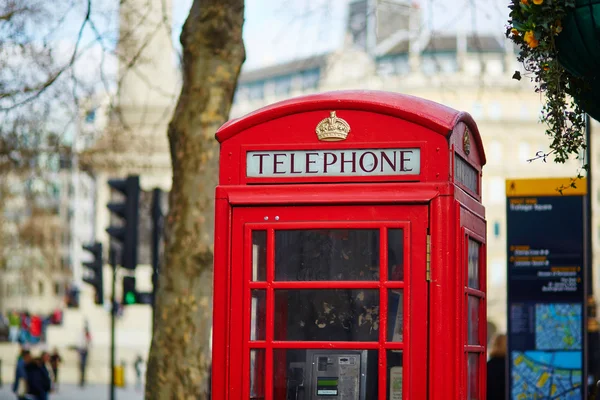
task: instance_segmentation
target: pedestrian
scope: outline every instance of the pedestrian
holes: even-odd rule
[[[28,392],[27,366],[32,360],[30,351],[26,349],[22,349],[17,362],[15,373],[15,378],[12,389],[14,394],[16,395],[19,400],[25,400]]]
[[[62,362],[62,359],[59,353],[57,348],[55,347],[53,350],[52,354],[50,356],[50,363],[53,376],[54,380],[53,384],[53,388],[55,392],[58,391],[59,386],[58,381],[58,377],[59,367]]]
[[[51,379],[48,371],[45,366],[45,363],[42,357],[34,359],[26,365],[27,383],[28,391],[27,389],[27,400],[48,400],[51,387]]]
[[[85,387],[85,378],[87,363],[89,348],[92,340],[88,322],[86,319],[84,326],[84,328],[80,346],[78,349],[80,358],[79,362],[80,378],[80,387]]]
[[[47,372],[49,376],[51,384],[51,388],[50,391],[53,391],[54,384],[55,378],[52,367],[51,366],[50,359],[50,355],[47,351],[43,351],[40,357]]]
[[[507,337],[503,334],[498,334],[493,340],[490,354],[490,358],[487,364],[487,400],[505,400],[506,392],[506,365],[507,343]]]
[[[139,392],[142,388],[142,378],[143,360],[141,356],[142,355],[138,355],[134,363],[134,367],[136,376],[136,388]]]
[[[9,313],[9,340],[14,343],[18,341],[19,335],[20,318],[17,312],[13,310]]]

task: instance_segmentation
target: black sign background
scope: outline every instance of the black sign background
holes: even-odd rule
[[[557,196],[523,197],[507,197],[507,303],[509,350],[509,393],[512,393],[512,363],[510,359],[512,351],[535,351],[535,304],[568,303],[581,303],[582,317],[581,335],[587,334],[584,328],[585,315],[584,260],[584,196],[561,196],[557,192]],[[582,348],[582,371],[584,361]],[[582,347],[585,340],[581,337]]]

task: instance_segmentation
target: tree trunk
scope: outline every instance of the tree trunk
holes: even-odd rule
[[[219,147],[214,135],[219,126],[227,120],[240,70],[245,58],[242,35],[244,0],[194,0],[180,38],[183,48],[183,84],[178,103],[168,129],[173,173],[169,210],[166,221],[166,237],[165,258],[160,274],[155,313],[153,337],[149,359],[146,388],[146,399],[208,399],[208,379],[211,363],[209,347],[212,322],[212,279],[213,259],[214,191],[217,181]]]

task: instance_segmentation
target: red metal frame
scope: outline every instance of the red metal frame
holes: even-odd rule
[[[281,375],[281,368],[273,369],[273,349],[368,349],[379,350],[379,395],[385,397],[387,374],[386,350],[403,350],[407,379],[404,389],[408,397],[420,398],[426,395],[426,370],[418,367],[426,356],[426,319],[411,317],[427,307],[425,274],[426,230],[428,211],[427,206],[408,206],[402,207],[384,206],[377,208],[375,213],[369,212],[369,221],[361,220],[367,212],[362,207],[346,206],[331,210],[324,207],[301,207],[294,209],[279,207],[234,209],[233,248],[244,248],[241,266],[244,277],[243,285],[237,284],[232,290],[232,315],[243,315],[243,327],[233,326],[231,342],[243,343],[243,347],[236,346],[233,352],[241,351],[243,355],[243,369],[232,370],[231,381],[242,386],[241,398],[249,398],[249,380],[248,375],[251,349],[265,349],[265,369]],[[307,341],[274,341],[274,306],[273,302],[275,289],[350,289],[376,289],[380,291],[380,322],[378,342],[329,342]],[[380,281],[274,281],[274,231],[294,229],[380,229]],[[387,229],[400,228],[404,230],[404,281],[389,281],[387,274]],[[403,289],[404,303],[404,342],[387,342],[387,312],[388,290]],[[251,231],[267,231],[267,281],[251,281],[251,253],[248,245],[251,241]],[[251,293],[253,289],[265,290],[267,294],[265,340],[250,341],[250,311]],[[273,399],[273,374],[266,373],[264,382],[265,400]],[[279,221],[263,222],[266,214],[279,216]],[[238,389],[232,395],[230,387],[230,398],[237,398]],[[421,221],[419,225],[409,221]]]
[[[477,127],[470,116],[425,100],[393,93],[362,91],[326,93],[294,99],[266,107],[238,120],[227,122],[216,135],[221,144],[219,185],[216,194],[212,396],[217,400],[249,398],[250,348],[265,352],[259,364],[264,366],[265,399],[280,399],[281,393],[273,392],[273,382],[286,374],[285,365],[274,365],[273,353],[278,349],[306,348],[317,349],[370,349],[379,351],[379,398],[385,398],[387,358],[384,349],[402,349],[405,362],[403,397],[412,399],[461,400],[467,397],[467,352],[480,353],[480,399],[485,395],[485,347],[486,335],[485,294],[485,211],[481,203],[481,172],[486,158]],[[381,240],[380,281],[290,282],[274,281],[274,229],[326,227],[374,227],[383,232],[391,226],[411,227],[405,230],[405,282],[387,281],[386,240]],[[360,288],[380,290],[380,334],[377,342],[295,342],[274,340],[274,318],[276,289],[317,289],[340,288]],[[246,152],[251,151],[274,151],[397,148],[420,147],[420,173],[413,175],[390,176],[246,178]],[[405,299],[403,343],[387,342],[387,292],[390,288],[403,288]],[[267,279],[263,282],[251,282],[251,229],[265,230],[267,235]],[[349,123],[352,128],[347,139],[340,142],[318,142],[314,127],[333,110]],[[251,290],[265,290],[265,323],[264,340],[250,341]],[[480,242],[480,291],[466,287],[468,259],[468,235]],[[467,345],[468,294],[481,296],[479,334],[482,345]],[[477,191],[473,191],[454,179],[455,155],[459,155],[478,172]],[[425,280],[427,234],[430,238],[430,281]],[[466,146],[464,136],[467,130],[471,146]]]

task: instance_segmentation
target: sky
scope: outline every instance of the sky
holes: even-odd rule
[[[348,0],[246,0],[245,13],[244,36],[247,58],[244,68],[248,70],[283,62],[313,54],[318,54],[338,48],[343,42]],[[427,28],[445,32],[463,30],[469,32],[503,34],[508,14],[507,6],[510,0],[415,0],[422,11],[422,25]],[[193,0],[173,0],[173,39],[178,43],[179,34]],[[391,2],[400,0],[377,0],[381,2]]]

